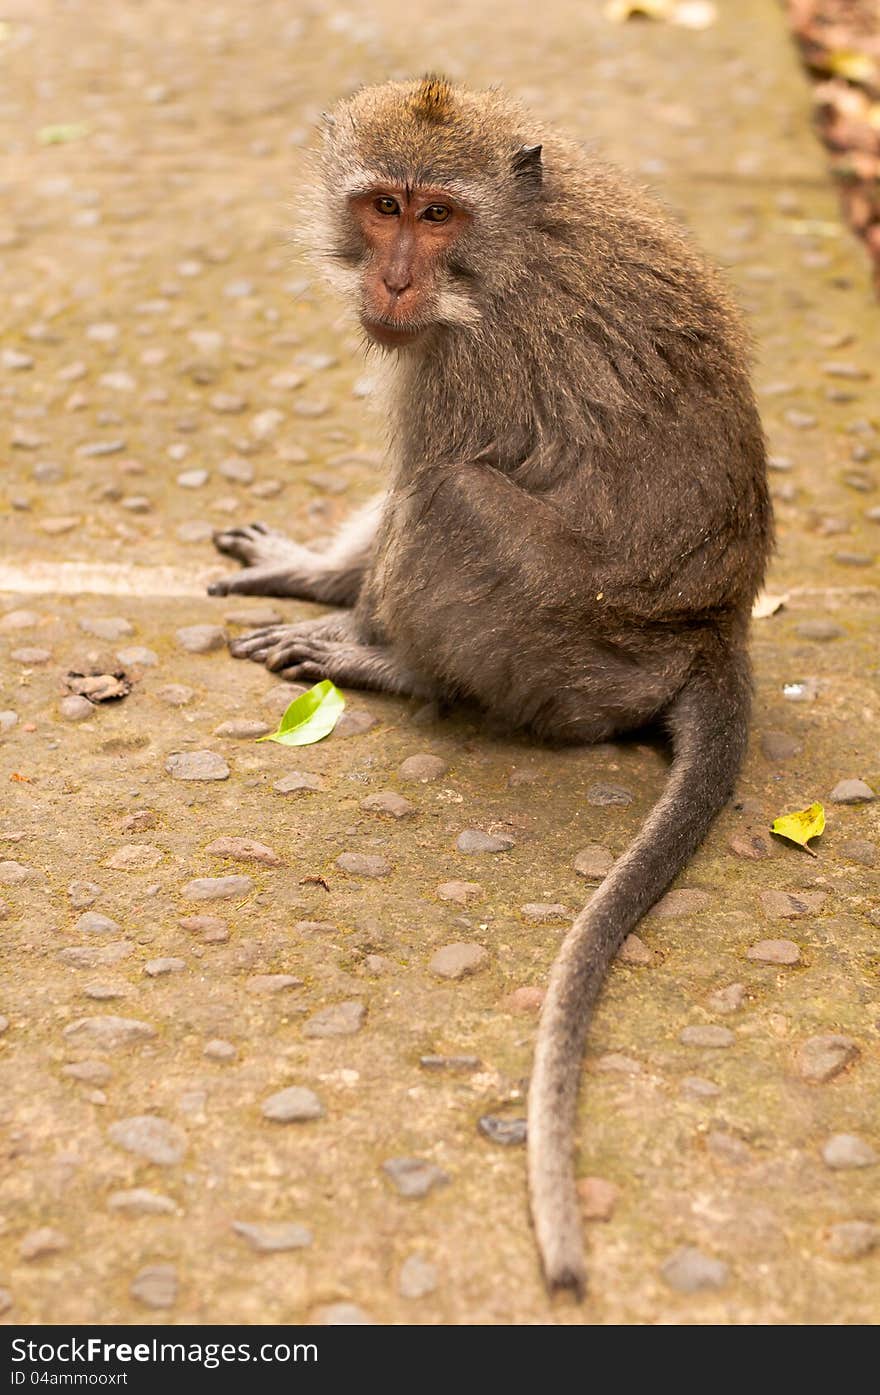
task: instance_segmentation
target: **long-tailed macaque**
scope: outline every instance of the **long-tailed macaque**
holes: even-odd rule
[[[553,969],[540,1023],[529,1097],[528,1152],[531,1208],[548,1285],[583,1290],[585,1276],[574,1170],[574,1124],[581,1059],[590,1012],[621,942],[691,857],[732,791],[746,745],[750,698],[747,634],[752,601],[762,581],[772,533],[762,432],[748,379],[747,348],[739,318],[715,273],[647,196],[566,137],[545,130],[502,94],[466,91],[431,77],[362,90],[327,118],[321,161],[321,211],[309,229],[333,284],[345,291],[369,340],[393,356],[392,455],[387,493],[356,515],[325,550],[305,547],[259,524],[219,532],[216,545],[246,565],[210,592],[302,597],[339,607],[318,619],[261,629],[232,643],[231,650],[288,678],[475,702],[501,720],[551,742],[596,742],[657,722],[669,733],[674,757],[666,790],[648,820],[575,921]]]

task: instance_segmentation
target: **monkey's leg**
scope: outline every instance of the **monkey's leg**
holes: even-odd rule
[[[234,641],[229,647],[233,656],[262,663],[271,671],[292,682],[307,681],[313,683],[325,678],[344,686],[407,695],[429,696],[429,686],[401,664],[389,648],[361,643],[351,616],[345,612],[337,612],[318,620],[289,625],[264,627]]]
[[[370,561],[382,503],[380,499],[371,502],[346,522],[324,550],[307,547],[260,523],[220,531],[213,536],[218,550],[243,562],[245,568],[240,574],[222,578],[208,587],[210,595],[242,594],[292,597],[313,600],[328,604],[353,605],[357,600],[364,574]]]

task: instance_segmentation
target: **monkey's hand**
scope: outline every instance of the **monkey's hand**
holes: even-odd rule
[[[298,624],[264,627],[231,642],[230,651],[234,657],[251,659],[292,682],[308,681],[313,683],[325,678],[345,686],[404,694],[429,695],[426,686],[403,667],[389,649],[360,643],[353,630],[351,616],[344,613]]]

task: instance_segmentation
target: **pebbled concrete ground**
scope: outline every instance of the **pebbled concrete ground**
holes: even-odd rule
[[[5,1322],[864,1323],[880,1317],[878,803],[836,804],[831,791],[854,778],[878,791],[878,324],[863,254],[843,228],[808,122],[808,94],[775,7],[744,0],[704,31],[605,20],[600,4],[553,0],[537,14],[496,3],[329,8],[291,3],[116,4],[9,0],[0,32],[2,395],[0,510],[0,1125],[0,1311]],[[330,527],[378,486],[381,426],[364,408],[374,368],[291,250],[303,148],[319,108],[358,82],[430,68],[507,87],[605,149],[661,192],[729,271],[757,336],[757,380],[772,451],[780,543],[769,586],[787,605],[754,627],[757,697],[752,747],[738,796],[672,894],[645,922],[613,974],[589,1043],[579,1143],[592,1289],[583,1307],[544,1296],[528,1222],[519,1132],[540,992],[566,924],[591,886],[574,863],[594,872],[623,850],[664,783],[662,753],[637,742],[557,754],[400,701],[352,694],[345,723],[326,743],[297,752],[228,733],[273,723],[290,694],[257,667],[186,647],[177,632],[201,624],[236,633],[255,609],[299,617],[302,604],[208,600],[213,526],[258,516],[305,538]],[[134,682],[128,698],[77,714],[62,683],[68,669],[122,665]],[[829,814],[816,859],[768,837],[771,819],[820,798]],[[168,756],[212,751],[218,780],[184,781],[167,773]],[[464,854],[456,841],[468,828],[512,838],[508,851]],[[402,818],[362,804],[383,790],[410,801]],[[198,878],[228,878],[224,899],[196,900]],[[318,786],[283,795],[274,786],[297,770]],[[344,871],[343,854],[367,855],[376,877]],[[420,779],[403,762],[433,756]]]

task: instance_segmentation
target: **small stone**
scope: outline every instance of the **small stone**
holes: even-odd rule
[[[761,737],[761,748],[764,755],[768,760],[775,762],[787,760],[801,753],[803,749],[803,743],[785,732],[767,731]]]
[[[609,1052],[596,1057],[594,1064],[597,1070],[606,1073],[614,1073],[632,1076],[640,1075],[643,1069],[641,1063],[635,1059],[619,1052]]]
[[[238,394],[219,392],[212,395],[209,400],[209,404],[212,410],[220,414],[239,414],[245,411],[248,405],[247,398]],[[225,473],[221,464],[221,473]],[[222,462],[228,466],[228,462]]]
[[[478,829],[466,829],[457,838],[456,845],[459,851],[466,854],[494,853],[508,851],[515,845],[515,840],[511,836],[490,834]]]
[[[176,633],[176,637],[179,647],[190,653],[203,654],[225,649],[227,641],[226,633],[222,627],[209,624],[198,624],[178,629]]]
[[[336,866],[349,875],[373,878],[380,878],[390,875],[392,868],[390,863],[384,857],[373,854],[364,854],[353,852],[347,852],[339,855],[336,859]]]
[[[684,1028],[679,1035],[679,1041],[686,1046],[715,1049],[727,1048],[733,1045],[735,1041],[734,1033],[726,1027],[710,1025],[698,1025]]]
[[[245,875],[232,875],[215,878],[197,878],[185,883],[180,892],[185,899],[196,901],[206,901],[238,898],[247,896],[253,888],[253,879]]]
[[[41,1227],[27,1233],[22,1239],[19,1245],[19,1254],[22,1260],[31,1261],[60,1252],[68,1247],[69,1242],[66,1236],[58,1230],[50,1227]]]
[[[158,824],[158,818],[152,810],[140,809],[127,816],[119,826],[121,831],[125,833],[143,832],[154,827]]]
[[[282,860],[271,848],[259,842],[247,838],[231,837],[223,837],[215,840],[206,846],[205,851],[209,854],[238,861],[259,863],[263,865],[274,867],[282,865]]]
[[[670,1287],[679,1292],[689,1294],[722,1288],[728,1279],[728,1268],[724,1263],[704,1254],[697,1247],[683,1246],[676,1250],[661,1266],[661,1276]]]
[[[867,840],[853,839],[843,843],[840,848],[840,854],[849,860],[867,867],[874,867],[880,860],[880,852],[877,845]]]
[[[609,849],[600,844],[591,844],[577,853],[573,865],[577,874],[589,880],[599,881],[603,879],[611,869],[615,860]]]
[[[713,1082],[699,1076],[688,1076],[683,1078],[681,1085],[682,1093],[698,1098],[707,1098],[717,1096],[720,1092],[720,1088]]]
[[[836,1224],[830,1228],[827,1240],[827,1248],[834,1258],[850,1260],[864,1258],[880,1246],[880,1225],[871,1222],[855,1220]]]
[[[502,998],[499,1003],[499,1008],[504,1011],[516,1014],[535,1015],[540,1011],[546,996],[546,990],[537,986],[524,985]]]
[[[156,1264],[144,1267],[136,1274],[129,1287],[130,1296],[136,1301],[153,1310],[170,1309],[176,1301],[178,1290],[178,1281],[176,1269],[171,1264]]]
[[[108,1128],[108,1135],[112,1142],[125,1150],[158,1166],[171,1166],[181,1161],[187,1149],[187,1137],[180,1127],[156,1115],[137,1115],[120,1120]]]
[[[193,690],[185,685],[177,684],[168,684],[157,691],[157,697],[169,706],[178,707],[187,705],[195,695]],[[183,776],[179,778],[192,778]]]
[[[282,794],[309,792],[318,792],[324,788],[324,780],[319,776],[304,772],[294,771],[273,784],[273,789]]]
[[[588,787],[586,797],[589,804],[596,807],[626,806],[632,803],[634,797],[631,791],[622,786],[610,783],[597,782]]]
[[[399,774],[402,779],[424,783],[436,780],[446,773],[448,767],[447,762],[436,756],[428,754],[417,754],[405,759],[399,767]]]
[[[620,962],[638,966],[646,966],[652,964],[654,960],[654,954],[636,934],[630,934],[625,938],[617,957]]]
[[[361,1029],[365,1021],[367,1009],[365,1003],[360,1000],[347,1000],[327,1007],[319,1011],[306,1022],[303,1028],[303,1036],[310,1038],[324,1038],[353,1035]]]
[[[178,923],[183,928],[199,936],[205,943],[222,943],[227,941],[229,937],[226,923],[218,917],[206,915],[194,915],[180,918]]]
[[[313,1237],[312,1232],[304,1225],[292,1222],[252,1223],[234,1220],[231,1227],[233,1231],[247,1241],[251,1248],[259,1253],[278,1253],[307,1247],[312,1243]]]
[[[706,1137],[706,1146],[711,1155],[719,1161],[734,1166],[743,1166],[752,1161],[752,1152],[748,1145],[738,1136],[719,1129],[712,1129]]]
[[[108,1205],[111,1210],[134,1216],[146,1216],[168,1214],[174,1214],[177,1208],[171,1198],[146,1188],[135,1188],[115,1191],[108,1198]]]
[[[422,1255],[415,1254],[408,1257],[402,1265],[398,1279],[398,1291],[401,1297],[408,1299],[416,1299],[424,1297],[435,1291],[438,1283],[438,1273],[436,1267]]]
[[[804,892],[792,893],[781,891],[766,891],[761,894],[761,902],[765,912],[769,916],[777,918],[794,918],[804,915],[816,914],[820,912],[827,898],[824,892]]]
[[[121,617],[86,618],[79,621],[79,628],[84,632],[106,641],[114,643],[134,633],[134,627],[130,621]]]
[[[682,888],[668,891],[655,906],[652,913],[656,918],[670,918],[694,914],[705,910],[709,905],[711,899],[707,893],[699,890]]]
[[[730,839],[729,846],[736,855],[747,860],[761,860],[772,856],[772,848],[770,842],[764,835],[756,833],[735,835]]]
[[[24,647],[11,651],[10,658],[14,661],[29,667],[40,666],[49,662],[52,657],[51,651],[47,649],[34,647]]]
[[[845,636],[845,630],[839,625],[828,620],[818,619],[804,621],[795,626],[795,632],[799,637],[819,642],[827,642]]]
[[[745,987],[742,983],[736,982],[714,991],[708,998],[708,1005],[715,1011],[725,1014],[734,1012],[740,1009],[745,998]]]
[[[478,1057],[466,1055],[458,1056],[427,1055],[419,1057],[419,1064],[422,1069],[433,1071],[471,1072],[479,1069],[482,1063]]]
[[[165,770],[173,779],[191,781],[207,781],[224,780],[229,777],[230,769],[225,759],[217,753],[207,750],[192,752],[170,754],[165,763]]]
[[[808,1039],[800,1046],[797,1059],[798,1069],[802,1078],[812,1083],[825,1083],[836,1077],[848,1066],[859,1058],[860,1050],[857,1043],[849,1037],[835,1034],[821,1034]]]
[[[164,855],[160,849],[152,845],[136,844],[129,844],[119,849],[104,862],[104,866],[118,870],[136,871],[150,869],[158,865]]]
[[[212,1060],[227,1062],[234,1060],[237,1056],[237,1048],[230,1042],[220,1039],[213,1039],[208,1041],[203,1049],[203,1055]]]
[[[84,695],[70,695],[60,699],[59,710],[61,715],[66,721],[77,722],[87,720],[96,714],[96,708]]]
[[[23,609],[7,611],[0,619],[0,633],[7,633],[36,627],[41,623],[42,617],[39,613]]]
[[[488,951],[481,944],[465,942],[455,942],[441,947],[432,957],[428,966],[430,971],[439,977],[454,980],[460,980],[475,974],[487,966],[489,959]]]
[[[233,719],[222,723],[214,729],[213,735],[227,738],[245,740],[258,738],[272,731],[273,727],[261,720]]]
[[[90,968],[112,966],[134,953],[132,945],[124,941],[116,941],[98,946],[79,946],[66,948],[58,951],[58,960],[75,968]]]
[[[121,926],[114,920],[109,917],[93,911],[87,911],[77,919],[75,927],[80,933],[95,934],[108,934],[121,933]]]
[[[792,965],[800,962],[801,956],[800,948],[793,942],[787,939],[778,940],[762,940],[749,947],[747,954],[748,958],[760,962],[784,965]]]
[[[315,1093],[306,1087],[290,1086],[272,1095],[263,1102],[261,1111],[264,1118],[273,1122],[286,1123],[316,1120],[324,1115],[324,1107]]]
[[[197,489],[203,487],[208,481],[210,477],[208,471],[202,468],[195,468],[181,472],[177,477],[177,484],[181,487],[188,489]]]
[[[838,783],[831,792],[829,798],[833,803],[851,805],[875,801],[877,796],[873,789],[865,782],[859,779],[847,779]]]
[[[343,739],[362,734],[371,729],[377,723],[377,719],[370,713],[363,709],[349,708],[344,711],[333,732],[334,737]]]
[[[440,1168],[434,1164],[418,1158],[398,1157],[386,1161],[383,1165],[383,1170],[402,1197],[421,1198],[425,1196],[433,1189],[448,1184],[450,1180],[449,1176]]]
[[[259,974],[250,976],[246,981],[247,992],[257,995],[274,995],[290,989],[303,987],[303,980],[288,974]]]
[[[527,903],[519,908],[522,915],[529,921],[540,923],[549,923],[568,922],[573,919],[572,913],[563,905],[556,903]]]
[[[585,1220],[608,1221],[612,1216],[619,1194],[619,1186],[600,1177],[584,1177],[577,1180],[577,1190],[581,1203],[581,1211]]]
[[[144,966],[145,975],[156,978],[185,971],[186,963],[183,959],[172,957],[160,957],[148,961]]]
[[[440,899],[464,906],[482,898],[483,890],[480,884],[460,881],[452,881],[438,885],[437,894]]]
[[[19,719],[17,713],[9,708],[0,712],[0,733],[11,731],[17,724]]]
[[[415,806],[407,799],[393,791],[381,791],[368,796],[361,802],[360,808],[368,812],[375,812],[390,815],[397,820],[413,815],[416,811]]]
[[[508,1119],[492,1115],[483,1115],[478,1121],[478,1129],[489,1141],[502,1146],[517,1146],[525,1143],[527,1135],[527,1122],[525,1118]]]
[[[137,1045],[155,1038],[156,1029],[142,1021],[109,1015],[76,1020],[64,1028],[64,1038],[76,1044],[82,1043],[100,1050],[113,1050],[132,1045]]]
[[[0,885],[20,885],[32,879],[35,874],[33,869],[13,860],[0,861]]]
[[[112,1077],[112,1070],[106,1062],[92,1059],[88,1059],[83,1061],[69,1064],[63,1067],[61,1072],[63,1076],[96,1086],[106,1085]]]
[[[102,887],[96,883],[85,881],[72,881],[67,888],[67,894],[74,909],[84,909],[92,905],[102,893]]]
[[[827,1166],[833,1170],[842,1170],[857,1169],[872,1166],[878,1162],[878,1155],[871,1145],[856,1135],[841,1133],[831,1137],[822,1148],[822,1156]]]

